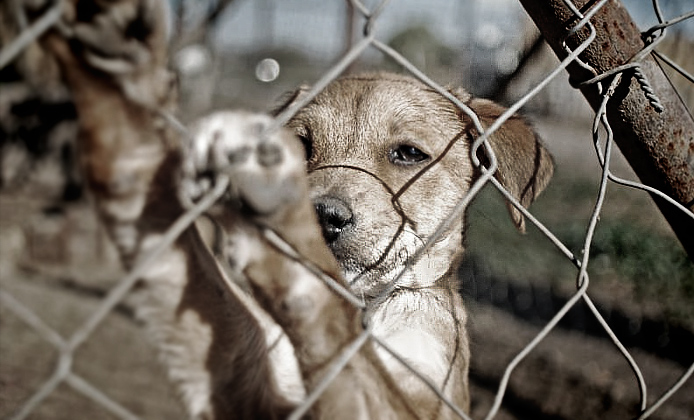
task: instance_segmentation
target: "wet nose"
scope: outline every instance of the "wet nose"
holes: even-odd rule
[[[322,230],[324,238],[328,244],[335,242],[347,231],[354,225],[354,217],[350,208],[345,202],[340,199],[332,197],[320,197],[314,201],[314,204]]]

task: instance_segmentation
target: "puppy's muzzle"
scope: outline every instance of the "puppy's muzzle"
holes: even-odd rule
[[[351,209],[345,202],[338,198],[327,196],[323,196],[314,200],[314,204],[324,238],[329,245],[336,242],[354,227],[354,215]]]

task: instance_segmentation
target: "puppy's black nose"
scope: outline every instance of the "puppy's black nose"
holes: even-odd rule
[[[337,198],[331,197],[322,197],[315,200],[314,204],[322,230],[324,238],[328,244],[335,242],[342,234],[353,226],[354,222],[354,217],[352,212],[348,205],[343,201]]]

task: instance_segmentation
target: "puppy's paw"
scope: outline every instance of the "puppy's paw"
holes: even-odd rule
[[[228,111],[213,114],[199,121],[193,128],[193,145],[184,166],[186,193],[193,200],[210,188],[215,174],[227,174],[230,180],[230,199],[251,215],[265,216],[273,214],[295,202],[306,194],[303,154],[298,139],[283,129],[270,132],[266,132],[273,119],[265,115]]]
[[[64,41],[69,42],[70,53],[77,61],[63,59],[64,67],[80,66],[92,73],[89,77],[113,80],[131,101],[150,106],[158,104],[171,93],[172,78],[166,68],[167,56],[167,35],[168,31],[167,2],[155,0],[66,0],[59,32]]]
[[[126,74],[136,72],[149,63],[165,45],[166,34],[168,30],[168,24],[166,19],[165,2],[154,0],[146,0],[86,1],[82,0],[68,15],[74,19],[72,26],[74,39],[83,51],[85,59],[94,67],[111,74]]]

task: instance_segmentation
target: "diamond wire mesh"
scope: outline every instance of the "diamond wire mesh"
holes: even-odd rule
[[[473,142],[471,156],[482,173],[466,195],[419,250],[409,258],[402,275],[446,229],[453,220],[460,218],[471,202],[485,185],[492,185],[535,226],[576,268],[576,291],[534,338],[508,363],[498,387],[494,403],[484,419],[493,419],[499,411],[511,376],[514,370],[558,324],[571,308],[581,301],[585,303],[631,368],[640,393],[640,419],[646,419],[671,397],[694,374],[694,364],[661,396],[649,404],[646,384],[638,364],[613,332],[589,296],[590,279],[586,270],[591,260],[589,251],[577,256],[539,220],[519,203],[493,176],[497,168],[494,152],[486,139],[572,63],[578,63],[597,76],[584,83],[601,84],[603,103],[594,116],[593,141],[597,158],[602,168],[602,175],[592,214],[585,233],[583,250],[590,249],[608,186],[611,182],[660,196],[693,219],[693,213],[659,191],[639,183],[619,178],[610,171],[613,144],[612,131],[606,116],[607,104],[624,71],[636,68],[636,77],[640,78],[638,59],[600,75],[577,57],[594,41],[596,30],[590,19],[608,0],[598,1],[587,10],[579,11],[569,0],[563,1],[579,21],[566,37],[586,27],[592,34],[574,50],[565,45],[567,57],[485,130],[476,114],[396,51],[378,39],[375,34],[381,13],[390,5],[388,0],[382,1],[371,10],[358,0],[351,0],[352,6],[365,20],[362,39],[351,47],[334,66],[315,82],[306,97],[275,118],[277,126],[283,125],[302,107],[347,69],[367,50],[374,49],[389,57],[417,78],[448,99],[471,119],[480,136]],[[72,371],[75,353],[133,286],[141,271],[193,221],[223,194],[227,184],[220,181],[215,189],[184,215],[171,227],[158,248],[145,258],[107,294],[98,307],[67,339],[47,325],[36,314],[7,291],[0,289],[0,303],[59,351],[60,357],[54,372],[11,418],[20,419],[28,417],[61,383],[65,383],[102,406],[118,418],[133,419],[138,417]],[[60,26],[61,2],[57,1],[30,25],[24,25],[21,33],[0,51],[0,67],[4,67],[47,30]],[[358,349],[369,340],[391,352],[387,345],[367,329],[334,363],[331,371],[290,417],[301,418]],[[665,29],[693,16],[694,11],[666,21],[657,1],[653,1],[653,9],[659,23],[646,31],[649,41],[639,57],[645,57],[665,36]],[[363,307],[363,303],[348,291],[330,282],[299,255],[274,232],[265,230],[266,238],[285,251],[288,257],[302,261],[331,287],[354,304]],[[407,365],[414,374],[428,385],[461,418],[470,419],[423,375]],[[656,56],[692,83],[694,78],[662,53],[656,52]],[[644,93],[656,109],[660,106],[656,93],[648,85],[648,81],[641,77]],[[490,164],[484,168],[476,157],[480,147],[488,157]],[[388,293],[398,284],[399,275],[383,293]],[[407,366],[406,361],[393,353],[395,358]],[[607,85],[608,76],[614,76]]]

